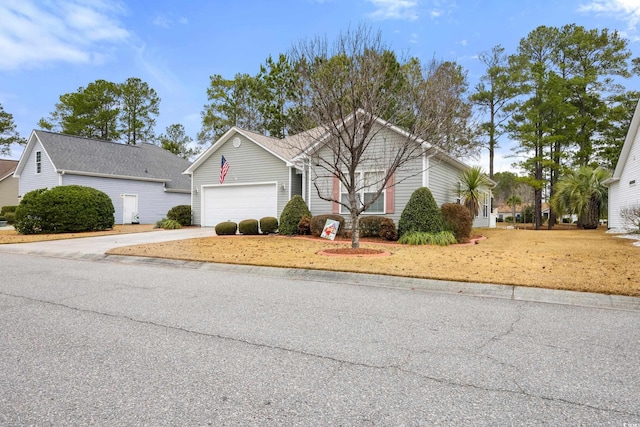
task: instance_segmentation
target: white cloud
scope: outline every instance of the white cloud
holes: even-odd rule
[[[577,11],[589,13],[592,12],[598,14],[610,15],[616,18],[627,22],[629,29],[635,30],[637,25],[640,20],[640,0],[593,0],[585,4],[581,4]]]
[[[417,13],[418,1],[416,0],[367,0],[375,6],[375,10],[369,14],[370,18],[383,20],[390,19],[398,19],[415,20],[419,17]]]
[[[163,15],[159,15],[153,20],[153,24],[160,27],[167,29],[173,27],[176,22],[171,18]],[[178,24],[183,25],[188,24],[188,19],[184,17],[180,17],[177,21]]]
[[[0,61],[0,69],[16,69],[37,67],[53,62],[84,63],[101,63],[105,56],[106,46],[122,43],[129,38],[130,34],[118,20],[118,16],[124,13],[123,8],[116,2],[108,0],[62,0],[55,2],[40,2],[33,0],[1,0],[0,5]]]

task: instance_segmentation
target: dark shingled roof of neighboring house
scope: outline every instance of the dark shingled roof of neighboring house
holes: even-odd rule
[[[0,159],[0,180],[2,180],[7,177],[11,175],[15,170],[18,164],[18,161],[16,160]]]
[[[37,130],[35,134],[58,171],[64,171],[69,173],[109,175],[144,179],[163,180],[168,190],[190,190],[190,177],[181,174],[192,163],[158,146],[147,143],[142,143],[138,145],[129,145]]]

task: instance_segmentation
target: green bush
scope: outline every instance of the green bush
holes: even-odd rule
[[[170,219],[167,219],[163,221],[161,228],[166,229],[180,229],[183,227],[182,226],[178,221]]]
[[[238,225],[238,230],[240,234],[247,235],[258,235],[259,233],[258,220],[254,219],[247,219],[241,221]]]
[[[226,222],[222,222],[216,225],[215,227],[215,231],[217,235],[235,235],[237,231],[237,225],[235,222],[227,221]]]
[[[7,212],[4,214],[5,220],[6,218],[7,223],[13,225],[15,222],[15,212]]]
[[[15,229],[22,234],[78,232],[111,229],[114,224],[114,208],[111,199],[104,193],[93,188],[75,185],[55,187],[49,190],[45,189],[38,189],[24,195],[16,211],[15,220]]]
[[[8,205],[6,206],[2,206],[4,207],[0,208],[0,215],[3,216],[7,216],[4,214],[11,213],[15,213],[17,206],[12,206]]]
[[[173,207],[168,211],[167,216],[168,219],[176,221],[182,226],[191,226],[191,206],[187,205],[178,205]]]
[[[531,223],[533,222],[534,214],[534,208],[532,205],[529,205],[525,206],[522,212],[523,222],[526,223]]]
[[[442,231],[437,233],[417,232],[413,232],[405,233],[398,241],[397,243],[413,245],[434,245],[445,246],[457,243],[457,241],[453,233],[449,231]]]
[[[304,215],[301,219],[298,225],[298,234],[301,235],[307,235],[311,234],[311,217],[306,215]]]
[[[398,233],[394,221],[390,218],[383,217],[380,226],[380,230],[379,235],[380,237],[390,241],[396,241],[398,238]]]
[[[277,218],[273,217],[264,217],[259,220],[260,229],[263,234],[268,234],[275,233],[278,229],[278,222]]]
[[[359,231],[361,237],[380,237],[381,224],[384,217],[380,216],[364,216],[359,218]]]
[[[344,224],[345,220],[343,216],[335,214],[323,214],[323,215],[312,216],[310,223],[310,231],[312,235],[316,236],[320,236],[325,226],[327,219],[335,220],[339,222],[339,227],[336,235],[341,236],[344,234]]]
[[[423,232],[435,234],[445,230],[445,223],[441,212],[430,190],[426,187],[422,187],[415,190],[412,194],[401,215],[398,225],[398,233],[400,238],[405,234],[413,232]]]
[[[164,228],[163,225],[166,220],[167,222],[167,218],[163,218],[159,220],[154,224],[154,228]]]
[[[279,224],[279,233],[285,235],[292,235],[298,233],[298,224],[304,215],[311,216],[311,214],[306,204],[300,195],[294,195],[284,208],[281,214]]]
[[[468,242],[471,235],[473,224],[473,218],[469,209],[463,205],[455,203],[448,203],[442,205],[440,209],[444,219],[447,228],[452,231],[457,241],[461,243],[464,242]]]

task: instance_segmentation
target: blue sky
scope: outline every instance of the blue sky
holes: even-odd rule
[[[200,113],[205,103],[210,74],[219,74],[230,79],[238,72],[255,74],[268,56],[286,52],[292,44],[302,39],[323,36],[333,39],[339,32],[363,23],[381,31],[383,39],[398,53],[411,55],[426,61],[432,58],[456,61],[466,69],[472,88],[484,70],[476,56],[500,43],[512,54],[520,40],[539,25],[560,26],[573,23],[590,28],[617,30],[630,41],[629,47],[634,56],[640,56],[640,0],[355,0],[271,0],[259,1],[185,0],[1,0],[0,5],[0,102],[6,111],[13,114],[20,135],[27,137],[40,118],[48,116],[60,96],[98,79],[121,82],[130,77],[139,77],[156,90],[162,100],[156,131],[161,134],[169,124],[181,123],[194,139],[200,128]],[[510,142],[504,140],[496,161],[496,171],[507,170],[514,159],[503,158],[510,153]],[[489,168],[484,154],[481,159],[468,161]],[[19,158],[22,148],[13,146],[12,158]],[[638,81],[626,81],[628,88],[639,89]]]

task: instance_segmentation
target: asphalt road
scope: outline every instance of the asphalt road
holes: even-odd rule
[[[640,425],[640,310],[587,307],[482,296],[447,294],[415,286],[399,287],[393,279],[352,275],[294,274],[287,270],[176,263],[164,264],[118,258],[83,260],[0,252],[0,425],[90,425],[111,426],[134,425],[261,425],[425,425]]]

